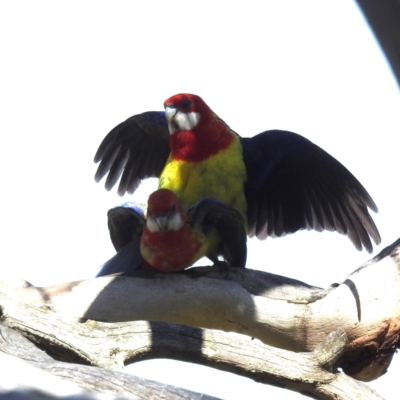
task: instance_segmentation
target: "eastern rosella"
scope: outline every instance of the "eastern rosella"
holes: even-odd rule
[[[190,94],[177,94],[164,102],[165,112],[147,112],[133,116],[117,126],[105,137],[95,156],[95,162],[101,161],[95,177],[97,182],[108,173],[105,185],[107,190],[111,189],[121,176],[118,194],[133,193],[143,179],[149,177],[159,177],[159,188],[166,188],[175,192],[186,208],[206,197],[215,198],[239,210],[247,219],[246,229],[249,235],[264,239],[269,236],[278,237],[304,229],[337,231],[348,236],[357,249],[372,252],[371,237],[376,244],[380,244],[380,235],[367,209],[378,211],[375,203],[361,184],[344,166],[322,149],[305,138],[292,132],[276,130],[265,131],[251,138],[242,138],[212,111],[200,97]]]
[[[196,261],[205,256],[214,262],[218,262],[218,255],[222,255],[227,263],[232,266],[245,267],[247,254],[246,241],[246,234],[241,214],[233,208],[215,199],[204,198],[186,211],[176,194],[167,189],[159,189],[151,194],[148,200],[146,224],[141,241],[141,253],[146,262],[153,268],[167,272],[178,271],[193,265]]]
[[[144,260],[143,267],[168,272],[177,271],[187,268],[203,257],[207,257],[216,263],[220,254],[230,266],[245,267],[247,254],[245,233],[242,215],[232,207],[228,206],[217,200],[206,198],[197,203],[186,211],[177,196],[171,191],[167,189],[159,189],[151,194],[148,200],[147,217],[144,221],[143,212],[132,203],[127,203],[108,211],[108,222],[111,239],[117,252],[115,256],[104,264],[96,277],[117,273],[132,271],[141,267],[142,260],[138,258],[140,241],[140,252]]]

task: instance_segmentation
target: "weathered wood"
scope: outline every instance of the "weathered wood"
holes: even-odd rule
[[[186,400],[190,399],[199,400],[217,400],[216,398],[126,374],[99,368],[57,361],[44,352],[40,350],[19,333],[5,326],[0,324],[0,363],[2,367],[2,378],[0,382],[0,399],[10,400],[17,399],[33,400],[37,399],[54,400],[71,393],[81,399],[95,400],[101,398],[96,396],[96,393],[108,394],[123,399],[141,400],[145,398],[155,400]]]
[[[140,272],[135,278],[119,277],[106,277],[43,288],[29,287],[15,290],[13,295],[22,301],[51,309],[66,317],[112,322],[145,320],[160,321],[235,332],[258,338],[266,344],[292,351],[312,351],[338,326],[346,332],[349,342],[343,355],[337,363],[348,374],[362,380],[374,379],[386,371],[395,350],[399,345],[400,321],[400,239],[369,262],[341,282],[328,289],[319,289],[291,279],[248,269],[232,269],[198,268],[175,274],[148,273]]]
[[[41,309],[28,305],[22,305],[5,316],[5,324],[23,333],[32,340],[58,357],[65,355],[67,361],[71,360],[71,354],[77,355],[75,360],[112,369],[122,368],[124,362],[128,363],[139,360],[163,357],[173,358],[202,364],[239,374],[261,382],[275,385],[300,392],[321,399],[349,399],[381,399],[378,395],[370,389],[344,374],[330,372],[333,368],[333,364],[343,350],[347,339],[342,331],[334,332],[330,338],[313,352],[307,353],[296,353],[270,347],[248,337],[233,333],[206,330],[162,323],[149,323],[145,322],[108,324],[89,321],[80,324],[72,321],[65,321],[56,314],[46,309]],[[68,379],[81,381],[81,372],[73,365],[62,363],[61,374],[71,374]],[[114,383],[117,375],[109,375],[108,378]],[[57,371],[53,364],[48,366],[51,371]],[[43,361],[37,364],[43,367]]]
[[[320,399],[359,399],[380,398],[377,394],[343,373],[336,372],[338,365],[349,373],[356,371],[359,378],[378,376],[386,369],[399,342],[399,291],[400,239],[339,284],[325,290],[313,287],[287,278],[251,270],[206,268],[190,270],[179,274],[153,274],[139,273],[137,277],[108,277],[45,288],[37,288],[23,282],[0,282],[0,304],[4,323],[23,334],[58,359],[120,370],[126,364],[146,359],[164,357],[194,362],[232,372],[266,383],[305,393]],[[180,322],[189,325],[224,329],[231,333],[161,322],[140,322],[147,315],[148,319]],[[306,351],[298,353],[268,346],[250,336],[290,349]],[[89,318],[113,321],[133,319],[138,322],[97,322]]]

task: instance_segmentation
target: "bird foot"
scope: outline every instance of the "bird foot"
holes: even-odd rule
[[[228,263],[227,263],[224,261],[218,260],[214,262],[213,269],[214,271],[218,271],[221,276],[223,279],[227,279],[231,270],[231,268]]]

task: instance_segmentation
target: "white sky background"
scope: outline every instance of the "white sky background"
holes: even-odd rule
[[[386,61],[356,4],[348,1],[201,1],[95,1],[17,1],[0,3],[0,133],[0,174],[2,186],[1,269],[15,273],[38,285],[47,285],[84,278],[115,253],[107,234],[106,211],[126,199],[105,191],[103,182],[96,184],[93,178],[96,168],[92,159],[103,137],[117,124],[134,114],[149,110],[161,110],[165,99],[178,92],[190,92],[200,95],[220,117],[242,136],[252,136],[266,129],[286,129],[302,134],[329,152],[355,174],[375,200],[380,210],[374,217],[383,239],[375,254],[400,236],[400,223],[398,178],[399,90]],[[291,277],[321,287],[340,281],[372,256],[354,249],[347,238],[331,233],[302,232],[282,239],[250,240],[248,266]],[[228,399],[259,398],[278,395],[283,399],[299,399],[299,394],[258,384],[243,378],[170,362],[154,361],[128,367],[136,374]],[[396,355],[388,373],[370,385],[388,400],[395,399],[400,363]],[[142,186],[131,199],[144,202],[157,184],[153,181]]]

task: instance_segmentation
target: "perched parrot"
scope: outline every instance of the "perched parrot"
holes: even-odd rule
[[[150,195],[148,202],[146,225],[141,240],[141,254],[149,266],[165,272],[179,271],[192,265],[198,260],[205,256],[215,263],[218,261],[218,255],[222,255],[229,266],[245,267],[247,254],[246,239],[243,217],[237,210],[215,199],[205,198],[201,200],[186,211],[175,193],[167,189],[159,189]]]
[[[117,252],[115,256],[103,265],[97,277],[116,273],[132,271],[141,267],[142,260],[137,256],[140,252],[144,260],[143,268],[160,270],[166,272],[178,271],[193,265],[196,261],[205,256],[216,263],[220,254],[230,266],[245,267],[247,254],[246,241],[246,234],[242,215],[235,209],[215,199],[206,198],[197,203],[186,211],[177,196],[171,191],[167,189],[160,189],[149,195],[146,221],[142,210],[133,203],[126,203],[108,211],[108,223],[111,239]]]
[[[369,253],[373,250],[371,237],[376,244],[380,244],[380,235],[367,209],[377,212],[377,206],[362,185],[344,166],[322,149],[304,137],[288,131],[269,130],[250,138],[242,138],[214,113],[200,97],[192,94],[177,94],[164,102],[165,112],[147,112],[133,116],[112,129],[100,145],[95,156],[95,162],[101,161],[95,177],[98,182],[107,174],[106,189],[110,190],[121,176],[118,193],[122,195],[134,192],[142,180],[148,177],[159,177],[159,188],[171,189],[187,209],[205,197],[214,198],[237,209],[245,217],[245,228],[249,236],[255,236],[261,239],[268,237],[278,237],[304,229],[336,231],[347,236],[359,251],[364,247]]]

